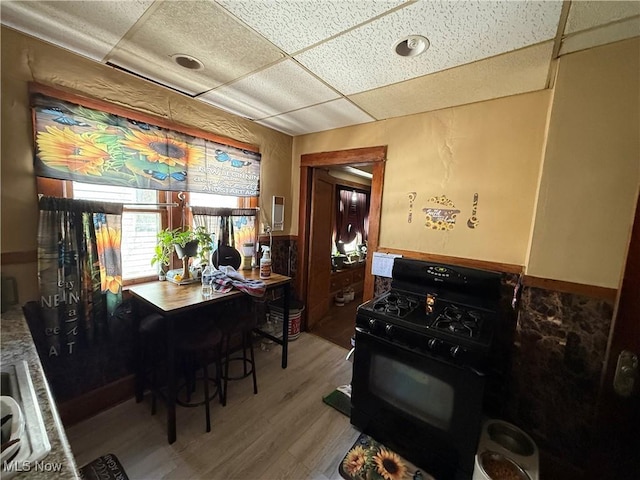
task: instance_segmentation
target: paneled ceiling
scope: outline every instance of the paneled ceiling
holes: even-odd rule
[[[290,135],[299,135],[502,97],[547,88],[553,78],[553,61],[560,55],[640,35],[640,1],[550,1],[322,0],[240,0],[194,1],[132,0],[120,1],[1,1],[1,24],[175,90],[186,95]],[[428,49],[418,55],[402,57],[396,53],[396,45],[414,34],[427,38]],[[404,44],[398,47],[410,53],[417,51]],[[198,68],[189,70],[176,61]]]

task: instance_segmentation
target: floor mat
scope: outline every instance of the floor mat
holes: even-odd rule
[[[108,454],[102,456],[86,465],[80,469],[80,477],[84,480],[129,480],[118,458],[113,454]]]
[[[336,389],[332,392],[323,398],[323,402],[334,408],[339,411],[346,416],[350,417],[351,405],[351,401],[349,397],[342,392]]]
[[[394,480],[407,479],[436,480],[431,475],[419,469],[414,465],[369,436],[363,433],[359,437],[341,462],[339,468],[340,475],[347,480]]]

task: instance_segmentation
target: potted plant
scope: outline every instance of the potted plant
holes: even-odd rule
[[[200,265],[204,266],[209,263],[211,253],[214,249],[214,235],[207,232],[206,228],[203,226],[199,226],[193,231],[195,238],[199,241],[199,245],[198,256],[200,261]]]
[[[173,235],[173,242],[175,250],[179,258],[183,259],[186,257],[193,257],[197,256],[199,241],[194,231],[189,229],[185,230],[176,229],[172,231]]]
[[[151,260],[151,265],[158,264],[159,270],[159,280],[166,280],[166,267],[170,267],[171,259],[174,249],[174,230],[166,229],[159,232],[157,236],[158,241],[155,247],[154,254]]]
[[[208,263],[208,259],[213,247],[212,235],[208,234],[204,226],[200,226],[193,230],[189,229],[183,230],[179,228],[175,229],[166,229],[159,232],[157,236],[158,240],[151,262],[152,265],[157,263],[161,266],[159,276],[161,280],[164,272],[164,267],[170,266],[172,254],[174,250],[183,262],[183,272],[181,277],[183,280],[190,278],[189,265],[189,258],[198,256],[202,265]]]

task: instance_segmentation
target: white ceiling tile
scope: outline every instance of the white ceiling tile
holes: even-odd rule
[[[564,33],[567,34],[589,29],[594,27],[634,16],[640,15],[640,4],[637,0],[631,1],[600,1],[573,1],[571,4]]]
[[[321,0],[311,1],[289,0],[262,1],[250,0],[217,0],[217,2],[283,50],[291,54],[362,23],[402,4],[407,0],[364,1],[360,0]]]
[[[213,2],[203,1],[169,1],[163,3],[138,27],[119,44],[109,58],[110,62],[134,72],[172,86],[191,94],[197,94],[233,80],[283,58],[283,54],[274,46],[227,14],[223,8]],[[171,58],[174,54],[187,54],[200,60],[204,65],[203,70],[188,70],[177,65]]]
[[[622,40],[640,35],[640,17],[635,17],[625,20],[616,22],[606,25],[573,34],[563,39],[559,54],[562,55]]]
[[[10,1],[2,0],[1,5],[1,14],[2,24],[96,60],[101,61],[153,3],[153,0],[106,1]]]
[[[455,0],[232,0],[24,1],[0,0],[1,24],[102,62],[109,62],[160,83],[195,96],[205,91],[202,100],[292,135],[296,135],[372,121],[371,114],[380,119],[422,112],[534,90],[545,87],[550,63],[550,42],[555,36],[563,2],[559,0]],[[591,1],[573,0],[560,50],[560,55],[639,35],[640,29],[640,1]],[[414,33],[428,36],[432,47],[419,57],[403,58],[393,53],[396,42]],[[169,56],[180,53],[198,57],[206,67],[200,71],[189,71],[174,64]],[[284,59],[283,51],[290,52],[296,60]],[[324,80],[319,81],[295,60]],[[337,99],[340,93],[349,95],[351,100]]]
[[[450,69],[403,82],[354,95],[348,98],[379,120],[430,111],[544,89],[546,85],[553,48],[553,40],[535,46]]]
[[[344,94],[353,94],[464,64],[545,41],[555,37],[562,3],[558,1],[502,2],[470,1],[453,2],[428,0],[415,3],[319,45],[296,56],[297,60]],[[427,36],[432,45],[424,54],[414,57],[399,57],[394,50],[395,43],[407,36],[416,34]]]
[[[327,130],[374,121],[374,119],[347,100],[342,98],[329,102],[261,120],[255,122],[294,136],[299,135]]]
[[[228,85],[223,86],[199,96],[198,99],[231,112],[253,119],[258,119],[302,108],[307,106],[325,102],[339,97],[339,95],[301,67],[294,60],[286,60],[273,66]]]

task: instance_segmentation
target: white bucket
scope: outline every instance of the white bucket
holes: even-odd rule
[[[292,302],[292,305],[289,310],[289,319],[288,340],[294,340],[299,337],[301,329],[301,319],[304,306],[296,302]],[[283,320],[284,314],[282,306],[277,303],[271,302],[269,305],[271,319],[273,322],[275,331],[274,336],[282,339]]]

